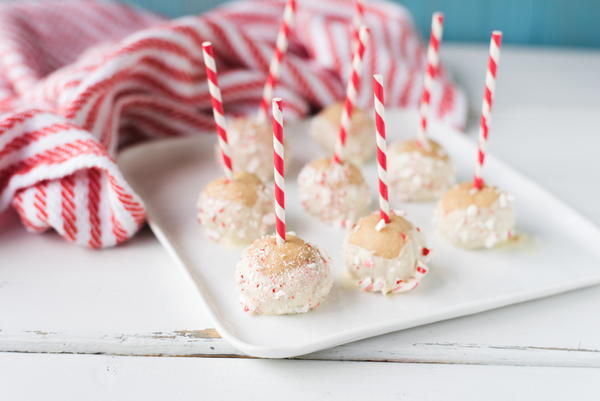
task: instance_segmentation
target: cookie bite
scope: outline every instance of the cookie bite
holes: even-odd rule
[[[329,260],[315,247],[293,234],[287,233],[285,242],[278,244],[275,235],[270,235],[257,240],[244,250],[243,254],[236,268],[236,279],[242,306],[244,311],[264,315],[274,315],[304,313],[319,306],[328,295],[333,284],[333,280],[330,271]]]
[[[371,196],[367,185],[360,170],[352,163],[343,161],[337,162],[331,158],[320,158],[304,166],[298,177],[299,192],[302,205],[307,212],[321,221],[339,227],[350,227],[357,218],[365,213],[371,201]]]
[[[472,182],[464,182],[454,187],[444,194],[438,205],[434,214],[434,222],[438,234],[448,242],[458,247],[469,249],[492,248],[513,238],[515,222],[514,199],[511,195],[492,186],[484,185],[479,189],[473,186]]]
[[[421,231],[410,222],[395,211],[390,214],[388,223],[380,227],[381,215],[377,212],[360,219],[347,235],[343,251],[344,262],[348,272],[364,291],[380,292],[383,294],[405,292],[416,288],[428,270],[426,263],[430,252],[425,243],[425,238]]]
[[[374,139],[373,120],[367,111],[354,107],[349,123],[349,128],[346,134],[346,143],[344,151],[344,159],[353,163],[359,166],[371,160],[374,154]],[[333,155],[338,140],[339,130],[339,126],[344,106],[344,102],[337,102],[325,108],[310,121],[309,133],[324,150],[327,155]]]
[[[254,118],[246,117],[238,117],[240,118],[230,119],[228,126],[228,137],[230,145],[230,154],[232,162],[235,166],[240,166],[246,171],[253,173],[264,182],[270,182],[273,176],[272,173],[272,133],[270,124]],[[289,149],[285,149],[289,159]]]
[[[237,246],[247,245],[265,234],[275,222],[272,204],[272,197],[271,192],[263,182],[254,174],[243,171],[234,172],[232,179],[220,178],[209,183],[200,194],[197,205],[197,217],[208,238],[221,244]]]
[[[392,197],[403,201],[428,201],[437,199],[455,183],[455,173],[448,155],[438,143],[431,139],[426,139],[427,146],[423,146],[419,140],[414,139],[396,143],[391,146],[389,152],[389,169],[390,189]]]

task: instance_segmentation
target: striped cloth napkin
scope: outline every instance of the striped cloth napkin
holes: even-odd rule
[[[114,160],[115,153],[124,145],[142,140],[194,134],[213,130],[210,102],[202,61],[201,43],[208,39],[214,43],[226,111],[231,114],[254,113],[258,106],[284,4],[282,0],[237,1],[202,15],[169,21],[146,12],[119,4],[89,1],[52,1],[4,3],[0,8],[0,213],[13,206],[27,230],[38,233],[52,228],[68,241],[93,248],[113,246],[131,238],[145,222],[145,206],[122,176]],[[348,0],[302,0],[298,6],[298,19],[276,93],[286,100],[287,118],[298,118],[344,97],[345,79],[349,74],[354,3]],[[406,10],[392,3],[369,1],[364,20],[372,31],[371,48],[367,55],[365,77],[376,71],[384,74],[388,87],[388,106],[416,108],[420,97],[425,60],[425,49]],[[442,72],[432,91],[432,118],[460,128],[466,117],[465,98]],[[357,105],[367,106],[372,100],[369,91],[362,91]]]

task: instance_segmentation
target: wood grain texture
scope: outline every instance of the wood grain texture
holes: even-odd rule
[[[395,344],[391,337],[374,342],[368,340],[336,347],[331,349],[295,358],[303,360],[342,361],[367,361],[409,363],[426,363],[558,367],[591,367],[600,368],[600,349],[594,349],[512,345],[495,345],[472,343],[440,342],[419,342]],[[59,333],[42,331],[0,332],[0,352],[67,354],[92,354],[130,356],[216,357],[247,357],[219,337],[218,333],[213,329],[126,334],[103,333],[83,334],[68,332]]]
[[[149,358],[72,355],[0,354],[0,373],[4,398],[14,401],[29,400],[140,400],[149,401],[206,399],[258,401],[281,399],[288,401],[323,400],[459,400],[463,401],[550,400],[597,400],[600,369],[552,368],[426,364],[398,364],[273,360],[185,358]]]

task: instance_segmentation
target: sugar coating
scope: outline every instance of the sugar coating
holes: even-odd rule
[[[455,246],[467,249],[491,248],[509,240],[514,234],[515,219],[514,198],[505,192],[498,191],[497,197],[491,204],[484,206],[478,206],[473,203],[461,209],[445,210],[441,201],[434,213],[434,222],[438,234],[447,241]]]
[[[343,150],[343,159],[348,160],[357,165],[361,165],[370,160],[374,156],[375,148],[374,123],[369,115],[365,112],[359,109],[354,109],[347,135],[345,146]],[[340,104],[333,104],[312,119],[309,128],[309,133],[329,155],[333,155],[338,140],[339,130],[339,123],[341,116],[341,109]],[[329,111],[328,108],[336,108]]]
[[[208,238],[220,244],[238,246],[246,245],[265,234],[270,227],[275,223],[271,190],[261,183],[256,189],[256,194],[254,203],[250,205],[242,199],[225,199],[203,191],[198,199],[197,208],[197,217]]]
[[[431,157],[420,152],[416,151],[402,151],[400,147],[395,145],[390,148],[388,156],[388,167],[389,171],[388,175],[390,191],[393,197],[405,201],[425,201],[437,199],[449,188],[455,183],[455,173],[450,161],[446,158]]]
[[[228,124],[228,133],[229,150],[234,169],[241,169],[256,174],[262,181],[269,182],[273,180],[273,138],[272,127],[269,122],[259,122],[251,118],[243,117],[244,118],[231,119]],[[286,141],[285,148],[285,154],[286,164],[291,158],[288,145]],[[216,146],[217,158],[221,163],[218,145]]]
[[[360,216],[364,214],[371,201],[371,197],[368,186],[362,177],[360,170],[346,162],[340,164],[333,162],[327,163],[324,169],[313,162],[304,166],[298,177],[301,204],[308,213],[326,223],[341,227],[348,227]]]
[[[343,257],[346,268],[352,278],[356,280],[361,289],[372,292],[380,292],[384,294],[410,291],[418,286],[422,278],[428,271],[427,262],[430,252],[425,243],[425,238],[419,229],[412,227],[404,233],[401,239],[404,243],[396,256],[390,258],[377,255],[375,251],[350,242],[350,234],[346,239],[343,250]]]
[[[301,243],[301,248],[297,252],[281,255],[273,255],[281,251],[281,245],[275,245],[275,236],[270,236],[257,240],[244,251],[241,258],[236,267],[236,280],[242,306],[244,311],[256,314],[267,315],[274,315],[304,313],[319,306],[328,295],[333,284],[333,279],[330,272],[330,262],[317,248],[295,237],[291,233],[287,236]],[[277,261],[277,265],[272,264],[273,259]]]

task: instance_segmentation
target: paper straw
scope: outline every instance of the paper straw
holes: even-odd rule
[[[361,26],[364,25],[364,20],[365,8],[363,0],[355,0],[355,11],[353,17],[353,22],[352,41],[353,39],[352,48],[352,52],[354,53],[358,44],[359,38],[359,31]]]
[[[280,66],[283,58],[288,48],[290,31],[295,19],[296,9],[296,0],[288,0],[284,10],[283,20],[281,24],[277,35],[274,55],[271,59],[269,69],[267,80],[264,87],[262,97],[258,118],[259,121],[265,121],[268,115],[273,92],[277,84],[280,73]]]
[[[498,31],[493,31],[490,43],[488,64],[485,81],[485,85],[480,122],[478,146],[478,153],[473,182],[473,187],[479,190],[485,185],[481,175],[482,168],[485,160],[486,150],[486,146],[488,138],[493,99],[495,90],[497,67],[499,62],[502,39],[502,32]]]
[[[420,145],[428,149],[428,143],[426,139],[431,96],[431,90],[433,82],[439,72],[439,49],[443,34],[443,23],[444,17],[441,12],[437,12],[432,15],[431,31],[427,54],[427,67],[425,73],[423,90],[420,107],[420,129],[417,140]]]
[[[221,91],[218,82],[218,77],[213,48],[211,42],[202,42],[203,55],[209,90],[210,93],[214,119],[217,131],[221,157],[222,158],[225,174],[228,180],[233,179],[233,169],[229,149],[227,134],[227,127],[222,100]]]
[[[278,245],[283,244],[286,239],[285,206],[285,182],[284,159],[284,139],[283,126],[282,101],[279,97],[272,100],[273,145],[274,149],[274,186],[275,204],[276,226],[276,240]]]
[[[377,165],[378,169],[380,215],[381,219],[375,228],[379,231],[390,222],[390,209],[388,197],[387,168],[387,151],[385,125],[385,112],[384,99],[383,76],[378,74],[373,75],[374,103],[376,126]]]
[[[340,164],[343,159],[343,152],[354,106],[360,86],[360,76],[362,69],[366,45],[368,38],[368,30],[364,25],[359,28],[359,38],[352,62],[352,69],[350,77],[347,84],[346,96],[343,110],[342,111],[338,137],[334,154],[334,161]]]

